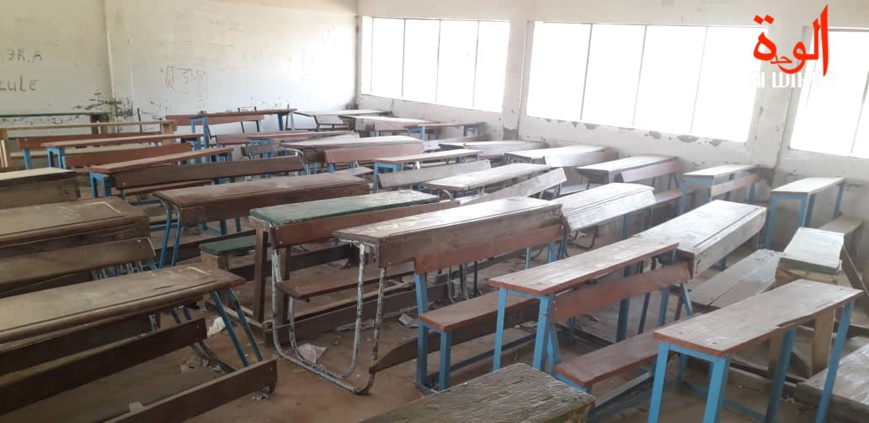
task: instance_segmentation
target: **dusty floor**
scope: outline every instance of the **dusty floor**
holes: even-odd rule
[[[415,361],[408,362],[379,374],[370,395],[356,396],[282,359],[278,364],[279,377],[276,391],[267,398],[255,394],[248,395],[194,419],[198,422],[354,422],[379,414],[421,397],[414,385]],[[184,349],[0,417],[0,422],[73,422],[103,413],[107,409],[123,409],[129,403],[172,385],[180,374],[189,383],[215,377],[217,373],[203,368],[204,364],[190,349]],[[701,422],[705,400],[683,389],[676,388],[665,393],[661,422]],[[349,331],[325,333],[306,342],[328,348],[319,361],[329,367],[344,369],[349,361],[353,334]],[[764,410],[768,394],[741,386],[731,380],[727,398],[757,410]],[[386,351],[402,340],[416,336],[416,330],[402,325],[396,317],[390,317],[385,323],[381,339],[381,351]],[[580,319],[580,324],[589,332],[608,338],[612,338],[616,313],[614,309]],[[814,421],[814,409],[786,400],[782,406],[780,421],[797,423]],[[494,337],[488,336],[453,348],[453,362],[491,349]],[[645,422],[647,418],[648,399],[637,406],[608,418],[605,422]],[[233,363],[239,362],[224,330],[208,340],[209,345],[222,357]],[[367,377],[368,354],[372,329],[364,331],[361,363],[349,380],[363,386]],[[491,370],[491,360],[487,360],[453,375],[454,384]],[[521,269],[521,260],[513,259],[489,268],[480,273],[483,278]],[[530,363],[532,351],[531,345],[505,353],[504,363],[521,362]],[[605,394],[637,374],[630,373],[595,386],[595,395]],[[742,422],[751,420],[726,410],[722,422]],[[508,331],[509,338],[514,339],[531,333],[531,329],[514,328]],[[635,331],[641,301],[632,301],[632,326]],[[563,356],[569,357],[582,351],[562,343]],[[701,384],[705,379],[705,374],[692,369],[690,378]],[[429,371],[436,368],[437,354],[429,356]],[[216,317],[211,313],[200,311],[210,325]],[[270,356],[275,351],[261,342],[260,347]],[[135,396],[125,396],[122,392],[131,389],[139,393]],[[654,299],[650,310],[657,310]],[[677,303],[673,297],[671,307]]]

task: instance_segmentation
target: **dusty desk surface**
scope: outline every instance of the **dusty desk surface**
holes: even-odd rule
[[[223,148],[217,148],[203,149],[180,153],[121,162],[94,166],[90,168],[90,172],[110,175],[119,172],[146,168],[174,163],[180,161],[184,161],[211,156],[229,154],[234,150],[230,146]]]
[[[522,161],[530,162],[543,160],[547,156],[578,155],[605,151],[606,147],[586,145],[573,145],[561,147],[535,149],[531,150],[517,151],[506,153],[506,157]]]
[[[71,179],[76,179],[76,171],[57,168],[47,167],[47,168],[13,171],[0,173],[0,187],[16,186],[22,184]]]
[[[430,188],[441,189],[453,192],[465,192],[522,177],[529,176],[549,170],[551,167],[547,165],[524,163],[514,163],[503,166],[449,177],[428,182],[423,185]]]
[[[448,422],[485,423],[513,423],[517,422],[536,423],[563,422],[581,423],[586,421],[586,417],[595,402],[593,397],[525,364],[515,364],[407,404],[391,411],[363,421],[367,423],[425,423]]]
[[[563,206],[562,211],[569,228],[573,231],[597,225],[639,210],[655,205],[654,188],[645,185],[624,183],[612,183],[551,200]]]
[[[577,168],[580,174],[592,176],[599,175],[611,177],[621,172],[666,162],[678,159],[674,156],[654,155],[639,155],[606,162],[588,165]]]
[[[201,136],[194,134],[165,134],[143,135],[121,136],[109,138],[93,138],[77,140],[61,141],[45,143],[44,146],[51,148],[72,148],[96,146],[110,146],[159,142],[184,138],[197,138]]]
[[[401,190],[363,195],[276,206],[251,210],[250,216],[273,226],[277,226],[313,220],[371,211],[383,210],[398,207],[432,203],[439,201],[437,196],[410,190]]]
[[[812,320],[825,311],[837,308],[861,296],[862,292],[854,289],[817,282],[799,280],[760,295],[703,315],[656,330],[654,334],[655,339],[714,356],[725,356],[764,341],[775,335],[782,335],[787,329]]]
[[[840,269],[840,255],[844,245],[844,237],[842,233],[804,227],[798,229],[781,256],[780,265],[792,270],[801,270],[836,275]]]
[[[757,165],[747,164],[749,165],[741,164],[730,164],[728,165],[722,165],[698,170],[690,172],[684,174],[685,177],[690,177],[696,179],[708,179],[713,180],[738,173],[751,171],[757,168]]]
[[[354,139],[350,138],[296,141],[282,142],[283,147],[299,149],[328,149],[337,148],[360,147],[383,145],[388,145],[414,143],[422,143],[420,139],[407,136],[397,135],[395,136],[367,137]]]
[[[450,159],[468,157],[474,157],[480,154],[481,150],[459,149],[451,150],[401,156],[393,156],[375,159],[375,163],[397,164],[401,164],[421,162],[440,161]]]
[[[322,116],[349,116],[372,115],[381,115],[389,112],[388,111],[364,109],[348,109],[346,110],[335,110],[313,111],[296,111],[295,114],[309,117]]]
[[[445,142],[439,144],[442,149],[458,149],[462,148],[480,150],[482,151],[481,158],[501,158],[507,153],[511,152],[538,149],[544,149],[549,146],[544,142],[514,140],[495,140],[491,141],[455,142]]]
[[[772,194],[783,195],[791,194],[802,195],[811,195],[831,187],[845,182],[844,178],[815,177],[811,178],[805,178],[776,188],[771,191]]]

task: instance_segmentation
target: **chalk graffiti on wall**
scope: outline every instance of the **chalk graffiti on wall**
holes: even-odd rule
[[[206,71],[187,68],[182,68],[168,65],[160,71],[164,74],[164,82],[165,86],[174,92],[185,94],[195,94],[200,95],[206,93],[208,86],[208,79]]]
[[[15,92],[24,93],[37,91],[39,87],[39,79],[32,76],[28,68],[45,60],[41,51],[37,49],[31,49],[20,47],[15,48],[3,48],[0,63],[0,93],[7,92]]]

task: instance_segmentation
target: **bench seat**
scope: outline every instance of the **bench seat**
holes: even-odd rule
[[[497,292],[494,292],[424,313],[419,316],[419,320],[435,330],[442,332],[450,332],[468,326],[477,324],[490,325],[494,331],[497,319],[499,296]],[[537,300],[510,295],[507,298],[507,312],[512,313],[537,304]]]
[[[216,256],[244,255],[256,249],[256,240],[255,236],[246,236],[227,239],[204,243],[199,246],[201,252]]]
[[[857,218],[849,217],[843,215],[835,219],[820,227],[819,229],[834,232],[840,233],[847,236],[854,232],[863,225],[863,221]]]
[[[175,183],[157,185],[142,187],[132,188],[124,190],[124,196],[139,196],[153,193],[158,191],[201,186],[210,185],[212,181],[208,180],[203,180],[199,181],[194,181]]]
[[[358,283],[359,268],[356,267],[304,278],[292,279],[278,284],[279,289],[293,298],[307,301],[314,297],[356,287]],[[387,268],[385,278],[396,278],[408,275],[413,273],[413,264],[409,262],[400,265]],[[380,269],[376,267],[368,266],[363,275],[363,283],[367,285],[378,282]]]
[[[627,370],[630,370],[651,362],[657,356],[658,348],[658,341],[653,338],[654,331],[648,331],[620,342],[604,347],[594,351],[557,364],[554,369],[557,374],[578,385],[587,388],[591,388],[593,384],[607,379]]]

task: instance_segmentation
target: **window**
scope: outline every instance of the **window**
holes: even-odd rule
[[[362,92],[366,94],[489,111],[500,111],[502,107],[510,23],[504,22],[365,18],[363,20],[362,83]]]
[[[535,27],[527,111],[528,116],[574,120],[592,123],[718,138],[742,142],[747,140],[756,92],[749,78],[760,70],[760,62],[751,55],[757,40],[758,30],[754,28],[593,24],[559,24],[536,22]]]
[[[823,73],[821,61],[808,62],[805,67],[804,81],[812,81],[803,85],[790,146],[795,149],[838,155],[846,155],[869,158],[869,107],[866,107],[867,89],[869,85],[869,56],[855,52],[865,51],[869,43],[869,32],[853,31],[836,31],[830,30],[829,37],[830,60],[826,78],[818,78]]]

